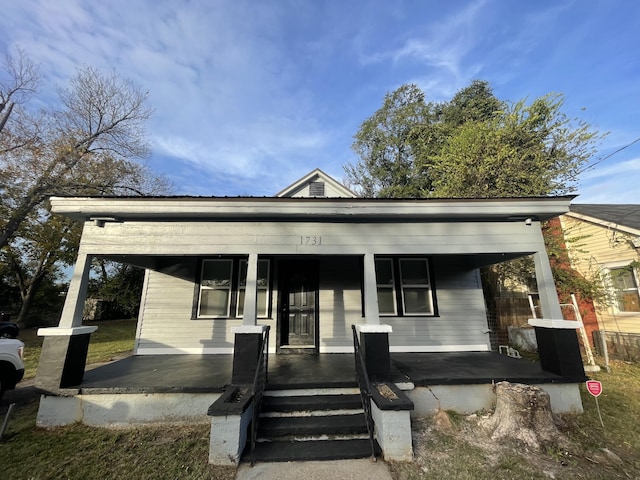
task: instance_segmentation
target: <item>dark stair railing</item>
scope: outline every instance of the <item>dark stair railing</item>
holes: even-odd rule
[[[371,411],[371,384],[369,378],[363,353],[361,349],[357,333],[356,326],[352,325],[353,336],[355,355],[355,362],[356,374],[363,406],[367,427],[371,449],[372,460],[376,461],[374,438],[374,424]]]
[[[253,383],[253,417],[251,427],[251,443],[250,447],[251,457],[251,466],[255,465],[255,445],[257,437],[259,420],[261,411],[262,401],[266,383],[267,383],[268,365],[269,326],[267,326],[263,334],[262,343],[262,347],[260,351]]]

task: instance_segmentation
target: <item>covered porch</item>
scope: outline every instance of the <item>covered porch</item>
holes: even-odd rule
[[[37,424],[48,427],[80,422],[92,425],[123,426],[163,422],[208,422],[207,409],[232,385],[233,355],[152,355],[132,356],[86,371],[81,382],[62,391],[60,396],[43,396]],[[390,381],[406,394],[415,406],[410,416],[431,416],[439,409],[452,410],[463,414],[492,408],[495,401],[494,384],[503,381],[521,383],[538,386],[548,392],[555,412],[581,412],[582,408],[578,384],[587,378],[583,375],[561,375],[544,370],[539,363],[488,352],[473,352],[390,353]],[[359,393],[353,353],[311,355],[305,354],[269,355],[265,395],[303,395],[329,393],[344,395]]]
[[[146,355],[129,357],[85,372],[83,382],[70,388],[82,394],[127,393],[222,393],[231,382],[233,355]],[[440,385],[461,385],[488,384],[505,381],[529,384],[557,384],[583,382],[587,377],[566,377],[542,370],[540,363],[511,357],[493,352],[441,352],[437,353],[391,353],[392,381],[407,388]],[[266,386],[267,390],[333,388],[357,388],[354,354],[322,354],[318,355],[296,354],[284,355],[270,354],[268,360],[268,378]]]

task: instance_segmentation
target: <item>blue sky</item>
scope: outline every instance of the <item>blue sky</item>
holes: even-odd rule
[[[318,166],[339,180],[343,178],[343,165],[356,159],[350,147],[359,125],[381,105],[384,94],[408,82],[417,83],[432,101],[446,100],[475,78],[490,81],[498,98],[509,100],[536,97],[553,91],[566,94],[565,114],[585,120],[602,132],[611,132],[600,145],[595,161],[640,137],[640,4],[636,0],[532,1],[493,0],[447,1],[274,1],[224,0],[216,1],[123,0],[26,0],[6,2],[0,19],[0,48],[5,49],[18,45],[42,67],[41,99],[53,98],[56,85],[64,86],[80,64],[92,65],[106,71],[113,69],[148,91],[155,112],[147,127],[152,147],[151,168],[166,174],[175,183],[177,195],[272,195]],[[640,141],[603,162],[582,177],[578,203],[640,203]]]

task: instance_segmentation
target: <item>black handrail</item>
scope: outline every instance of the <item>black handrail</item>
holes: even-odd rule
[[[257,437],[261,406],[264,391],[267,380],[268,368],[268,355],[269,333],[270,326],[266,326],[263,335],[261,349],[257,364],[253,385],[253,415],[251,431],[251,442],[250,446],[251,458],[251,466],[255,465],[255,445]]]
[[[371,449],[372,459],[375,463],[376,459],[374,440],[374,424],[371,411],[371,385],[367,371],[364,357],[360,345],[357,333],[356,326],[352,325],[354,345],[356,374],[358,383],[366,421]]]

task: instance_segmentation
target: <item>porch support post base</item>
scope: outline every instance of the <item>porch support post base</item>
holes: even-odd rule
[[[392,331],[391,325],[374,325],[365,324],[356,326],[360,336],[360,341],[365,360],[367,371],[371,380],[378,381],[384,381],[391,380],[391,366],[389,346],[389,335]]]
[[[45,336],[36,375],[35,385],[40,388],[51,393],[58,394],[60,390],[80,385],[82,381],[85,369],[90,336],[98,327],[92,326],[64,328],[42,328],[38,330],[38,336]]]
[[[209,454],[209,464],[228,466],[237,466],[247,441],[248,431],[248,427],[252,418],[253,409],[250,408],[242,413],[211,417],[210,443]]]
[[[410,410],[381,410],[373,401],[371,404],[372,415],[375,425],[376,439],[381,448],[384,460],[405,462],[413,460],[413,453],[411,431]]]
[[[262,346],[263,333],[266,327],[261,324],[256,326],[247,326],[237,327],[232,330],[235,334],[233,359],[232,384],[253,384],[255,374]]]
[[[542,370],[566,377],[581,379],[585,377],[585,373],[576,331],[582,325],[575,321],[532,319],[528,322],[534,326]]]

